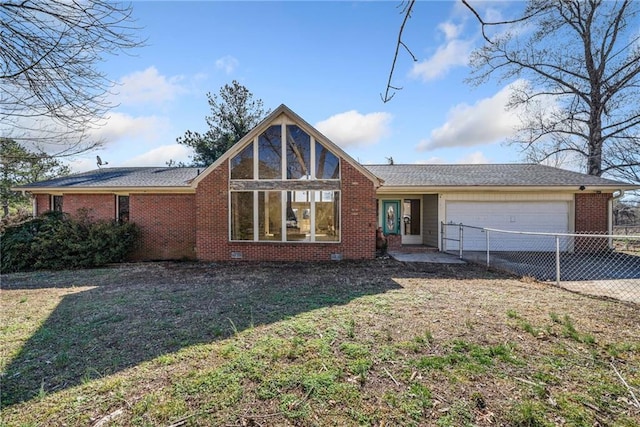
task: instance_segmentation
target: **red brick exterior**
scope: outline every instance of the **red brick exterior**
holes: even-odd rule
[[[349,163],[341,160],[341,241],[337,243],[319,243],[229,242],[229,181],[228,162],[224,162],[200,181],[194,194],[129,194],[130,220],[141,228],[141,244],[132,257],[137,260],[196,259],[207,261],[246,260],[294,261],[329,260],[335,255],[343,259],[370,259],[375,257],[376,235],[376,191],[372,181]],[[577,193],[575,197],[575,229],[577,233],[584,232],[606,234],[609,226],[608,209],[612,193]],[[64,194],[63,199],[63,210],[73,215],[77,214],[78,209],[87,209],[93,219],[114,219],[116,206],[115,194]],[[608,246],[605,238],[600,243],[587,239],[576,242],[576,250],[603,250]],[[35,194],[37,215],[50,210],[50,194]],[[401,236],[387,236],[389,250],[401,245]]]
[[[64,194],[63,197],[62,207],[64,212],[76,217],[80,216],[84,209],[88,217],[93,220],[114,220],[116,216],[115,209],[115,196],[112,194]]]
[[[373,182],[344,160],[341,163],[341,243],[284,243],[262,242],[229,242],[229,220],[228,161],[222,164],[210,173],[199,183],[196,194],[197,217],[197,259],[211,261],[232,260],[232,252],[246,260],[300,261],[317,260],[330,260],[333,254],[338,254],[344,259],[370,259],[375,257],[375,234],[376,226],[375,209],[376,197]]]
[[[129,194],[130,221],[138,225],[141,230],[141,246],[132,254],[132,259],[143,260],[195,259],[196,234],[195,199],[195,194]]]
[[[598,234],[608,234],[609,230],[609,201],[612,197],[612,193],[577,193],[575,196],[575,229],[576,233]],[[586,238],[578,237],[575,241],[575,252],[594,252],[608,250],[609,246],[609,241],[605,238]]]
[[[36,194],[38,195],[34,195],[34,196],[36,200],[36,205],[34,214],[37,215],[41,215],[45,213],[46,212],[51,210],[50,203],[50,197],[52,197],[48,194]]]
[[[387,250],[397,250],[401,249],[402,245],[402,236],[399,234],[388,234],[390,235],[386,235],[387,243]]]
[[[608,205],[609,201],[612,197],[612,193],[577,193],[575,196],[575,229],[576,233],[585,232],[603,234],[607,234],[609,230],[609,212]]]

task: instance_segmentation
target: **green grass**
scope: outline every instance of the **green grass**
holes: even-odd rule
[[[452,426],[499,425],[519,426],[586,425],[639,426],[640,409],[633,408],[628,390],[611,369],[612,360],[631,387],[640,388],[640,350],[635,333],[638,307],[569,294],[466,266],[408,266],[391,262],[278,264],[146,264],[115,268],[110,274],[95,270],[11,276],[3,279],[1,325],[3,425],[92,425],[110,415],[108,426],[188,425],[325,425]]]

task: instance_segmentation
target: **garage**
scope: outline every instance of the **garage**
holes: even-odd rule
[[[571,232],[570,221],[571,203],[567,201],[498,201],[494,202],[484,201],[447,201],[445,207],[445,222],[459,224],[514,231],[565,233]],[[514,251],[518,250],[533,251],[546,251],[555,249],[555,240],[547,237],[531,236],[519,234],[493,233],[490,237],[492,250]],[[486,250],[486,234],[480,230],[476,231],[467,228],[463,237],[465,250]],[[457,249],[458,243],[454,241],[447,241],[446,250]],[[450,233],[456,228],[448,227]]]

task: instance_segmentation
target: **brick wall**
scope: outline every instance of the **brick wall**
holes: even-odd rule
[[[132,254],[132,259],[143,260],[195,259],[196,232],[195,201],[195,194],[130,194],[130,221],[138,225],[141,231],[140,247]]]
[[[197,259],[211,261],[232,260],[232,252],[241,254],[243,260],[302,261],[313,260],[330,260],[332,254],[341,254],[343,259],[370,259],[375,257],[375,231],[376,227],[375,208],[375,189],[373,183],[347,162],[341,161],[341,243],[284,243],[262,242],[229,242],[228,220],[229,216],[228,205],[229,201],[228,186],[228,161],[224,163],[210,173],[199,183],[196,194],[197,248]]]
[[[402,235],[398,234],[390,234],[386,236],[387,240],[387,250],[397,250],[401,249],[402,245]]]
[[[609,225],[608,212],[608,205],[609,201],[612,197],[612,193],[577,193],[575,196],[575,231],[578,233],[583,232],[598,233],[607,234]]]
[[[609,222],[608,216],[609,212],[608,205],[609,201],[612,197],[612,193],[577,193],[575,196],[575,229],[576,233],[602,234],[608,234]],[[607,238],[584,238],[578,237],[575,241],[575,252],[595,252],[609,249],[609,243]]]
[[[36,200],[36,210],[35,215],[41,215],[45,213],[46,212],[51,210],[50,203],[50,195],[48,194],[36,194],[34,196]]]
[[[63,212],[64,212],[76,217],[79,215],[81,210],[85,210],[89,218],[93,220],[111,220],[115,219],[115,196],[112,194],[63,194]]]

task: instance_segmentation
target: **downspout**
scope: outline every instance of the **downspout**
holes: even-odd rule
[[[621,188],[616,196],[616,192],[612,193],[612,197],[609,201],[608,206],[608,215],[609,219],[608,223],[609,235],[613,235],[613,205],[614,201],[619,199],[623,197],[625,193]],[[613,247],[613,240],[611,237],[609,240],[609,248],[612,249]]]

